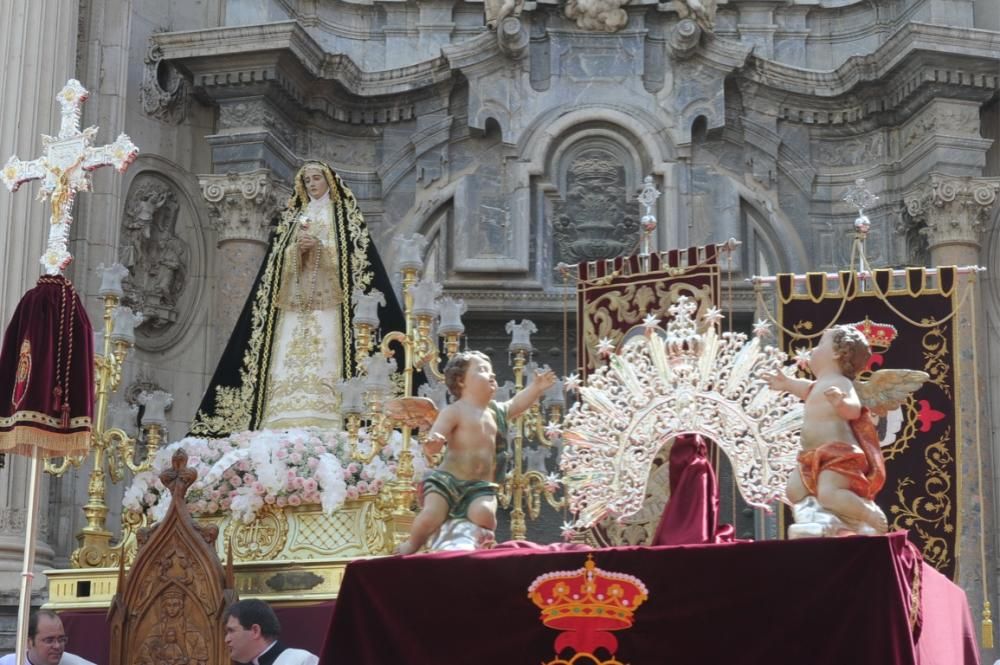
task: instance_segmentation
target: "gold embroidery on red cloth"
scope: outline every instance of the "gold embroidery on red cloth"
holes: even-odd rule
[[[21,345],[17,367],[15,384],[12,392],[11,401],[15,411],[19,408],[28,390],[32,364],[30,340],[24,339]]]

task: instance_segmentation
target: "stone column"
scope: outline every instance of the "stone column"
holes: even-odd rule
[[[218,249],[215,260],[217,285],[215,317],[214,357],[220,356],[238,318],[265,255],[272,220],[285,204],[291,190],[267,169],[259,169],[254,171],[221,175],[202,175],[199,179],[204,197],[208,203],[213,226],[218,234]]]
[[[988,592],[996,599],[997,589],[991,572],[995,566],[995,503],[991,472],[997,451],[991,435],[996,425],[996,415],[991,422],[989,404],[995,386],[997,337],[990,332],[983,302],[983,288],[990,285],[979,278],[976,288],[959,311],[955,325],[962,332],[958,335],[955,361],[958,368],[956,394],[961,397],[957,403],[961,437],[957,444],[962,462],[961,508],[957,517],[963,526],[957,548],[961,555],[961,564],[956,582],[965,589],[976,626],[982,618],[985,599],[982,592],[982,578],[989,579]],[[907,212],[928,241],[932,265],[982,265],[981,251],[987,225],[1000,192],[1000,179],[945,175],[932,173],[924,184],[904,197]],[[964,279],[959,279],[960,288],[966,288]],[[981,547],[985,553],[985,562],[981,562]],[[997,615],[997,605],[993,605],[993,617]]]
[[[934,173],[930,175],[927,182],[905,195],[904,200],[907,212],[914,222],[922,227],[920,232],[927,240],[933,266],[950,265],[974,265],[980,262],[982,234],[1000,192],[1000,178],[980,178],[964,176],[948,176]]]
[[[67,3],[60,0],[10,0],[3,3],[3,27],[0,31],[0,140],[0,165],[13,153],[25,160],[36,158],[41,152],[41,134],[56,134],[60,125],[60,114],[55,95],[74,74],[77,51],[78,3]],[[24,292],[34,285],[41,272],[40,259],[48,230],[47,207],[34,200],[39,185],[32,182],[13,194],[0,187],[0,266],[0,317],[5,327]],[[5,469],[0,471],[0,596],[11,590],[16,600],[24,541],[23,530],[27,497],[25,479],[28,475],[28,460],[24,457],[8,455]],[[36,554],[40,568],[50,565],[54,552],[40,535]],[[48,483],[44,483],[39,503],[46,506]],[[36,587],[45,587],[45,577],[36,576]]]

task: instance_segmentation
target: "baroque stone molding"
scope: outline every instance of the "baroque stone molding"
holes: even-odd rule
[[[249,240],[265,243],[268,237],[273,216],[283,205],[288,193],[287,185],[273,177],[270,170],[260,169],[251,172],[201,175],[199,179],[203,195],[209,206],[212,223],[219,235],[219,243],[234,240]]]
[[[7,507],[5,508],[0,508],[0,536],[12,536],[23,537],[25,532],[27,516],[27,508]],[[39,524],[38,539],[45,541],[48,535],[48,521],[44,511],[40,516]]]
[[[916,233],[925,238],[929,249],[945,245],[962,244],[980,247],[982,233],[1000,192],[1000,178],[955,177],[932,173],[927,181],[904,196],[905,212],[904,223],[899,230],[905,234]]]
[[[184,78],[172,64],[164,60],[162,49],[156,43],[150,42],[144,60],[143,80],[140,86],[139,99],[143,111],[148,115],[171,125],[178,125],[186,119],[189,108],[190,92],[191,86],[188,80]]]

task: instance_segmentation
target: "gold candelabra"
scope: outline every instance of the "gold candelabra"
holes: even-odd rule
[[[542,407],[536,403],[523,414],[512,421],[514,430],[513,444],[514,451],[512,469],[506,476],[498,493],[498,499],[501,506],[511,510],[511,537],[516,540],[526,539],[526,516],[533,520],[538,518],[541,508],[541,500],[543,496],[548,504],[558,511],[565,506],[565,497],[556,498],[558,483],[555,479],[536,470],[524,470],[524,439],[534,439],[541,445],[550,447],[554,445],[545,432]],[[514,388],[515,393],[524,388],[524,372],[530,357],[530,347],[525,343],[517,344],[517,333],[511,348],[513,356]],[[547,408],[548,423],[559,423],[562,418],[562,403],[554,400]],[[557,384],[556,391],[561,393],[562,387]]]
[[[77,537],[79,545],[71,555],[71,565],[75,568],[111,567],[118,564],[121,553],[111,545],[112,533],[106,528],[106,518],[109,511],[106,499],[108,477],[113,484],[122,481],[125,467],[136,473],[147,470],[162,440],[162,422],[147,423],[145,460],[135,462],[137,440],[118,427],[106,427],[110,397],[119,387],[122,377],[122,366],[134,340],[133,327],[141,318],[126,308],[119,308],[121,294],[119,275],[110,287],[108,274],[117,268],[124,270],[119,264],[107,269],[101,291],[104,302],[103,325],[103,348],[95,352],[95,396],[94,415],[90,449],[93,461],[88,483],[88,500],[83,509],[87,522]],[[57,463],[46,459],[45,471],[58,477],[66,473],[70,467],[80,467],[87,455],[62,457]]]
[[[380,505],[387,513],[392,526],[392,547],[405,537],[413,520],[415,499],[414,462],[411,444],[417,431],[430,425],[428,411],[408,403],[408,398],[413,398],[415,373],[424,370],[439,380],[445,379],[439,367],[443,357],[432,330],[437,321],[437,333],[443,340],[446,358],[457,352],[464,329],[459,318],[465,303],[447,298],[436,300],[441,292],[441,285],[420,278],[421,262],[417,256],[401,258],[404,301],[405,331],[392,331],[383,336],[376,347],[375,330],[378,324],[374,306],[385,301],[379,293],[353,295],[356,306],[354,324],[357,353],[362,359],[364,374],[339,384],[343,412],[354,461],[369,463],[392,442],[394,432],[400,431],[401,447],[396,462],[395,479],[384,486],[380,495]],[[420,234],[414,234],[403,245],[418,253],[422,246]],[[402,386],[392,383],[391,374],[400,368],[402,376]],[[362,450],[360,430],[365,426],[368,449]],[[402,350],[402,364],[395,362],[397,350]]]

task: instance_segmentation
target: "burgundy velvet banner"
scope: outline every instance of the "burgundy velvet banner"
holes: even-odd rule
[[[596,567],[627,587],[624,576],[638,578],[647,590],[647,599],[635,608],[633,626],[615,631],[617,661],[634,665],[781,664],[877,665],[978,662],[964,593],[947,579],[932,578],[934,594],[920,594],[917,579],[925,568],[903,532],[885,536],[648,548],[613,548],[587,552],[549,553],[503,549],[470,553],[441,553],[356,561],[348,566],[333,617],[326,662],[332,665],[552,663],[556,656],[556,639],[567,634],[542,625],[541,612],[529,596],[528,588],[541,577],[584,568],[590,555]],[[611,654],[602,647],[594,650],[598,660],[585,658],[574,661],[589,664],[606,660]],[[565,661],[574,656],[571,647],[558,654]],[[608,579],[595,570],[598,587]],[[935,643],[921,638],[921,628]]]
[[[885,368],[925,370],[932,378],[897,411],[882,420],[879,426],[887,472],[886,483],[876,499],[888,517],[891,529],[907,529],[927,562],[949,577],[954,577],[957,560],[957,538],[961,529],[958,484],[960,430],[955,408],[959,396],[957,390],[956,319],[949,318],[959,298],[952,270],[944,269],[943,287],[928,288],[924,269],[910,269],[903,285],[893,285],[888,271],[876,271],[873,289],[859,292],[849,286],[849,273],[842,275],[843,290],[837,283],[831,288],[820,275],[808,275],[805,293],[794,293],[790,275],[779,275],[778,288],[781,325],[798,334],[814,335],[833,324],[862,324],[874,352],[867,371],[858,378],[864,380],[868,372]],[[780,346],[792,356],[798,349],[813,347],[820,338],[798,339],[783,334]]]
[[[617,346],[629,330],[640,325],[647,314],[651,313],[663,320],[669,318],[668,307],[681,295],[686,295],[698,301],[700,312],[720,302],[720,277],[717,246],[709,245],[650,254],[648,271],[641,270],[639,256],[620,257],[610,260],[578,264],[577,307],[577,360],[584,378],[597,367],[594,349],[602,338],[609,337]]]
[[[4,334],[0,357],[0,451],[9,450],[29,456],[36,447],[42,456],[57,456],[83,453],[88,450],[93,414],[93,331],[84,307],[70,282],[61,276],[43,276],[21,299]]]

